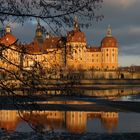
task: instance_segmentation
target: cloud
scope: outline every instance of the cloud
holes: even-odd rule
[[[129,30],[130,35],[131,34],[135,34],[140,36],[140,27],[131,27]]]
[[[120,7],[120,6],[124,8],[128,8],[134,5],[139,1],[137,0],[105,0],[106,2],[107,3],[108,3],[113,6],[117,6]]]
[[[119,48],[119,52],[121,56],[125,55],[130,56],[135,56],[133,55],[137,56],[135,55],[139,56],[140,59],[140,48],[139,50],[140,46],[140,42],[139,44],[128,45],[124,46],[120,46]]]
[[[140,63],[139,58],[140,60],[139,56],[134,56],[132,57],[128,56],[124,55],[126,56],[119,56],[119,66],[124,66],[137,65],[137,66],[140,65]]]
[[[119,64],[122,65],[132,65],[130,64],[140,65],[140,23],[139,12],[140,0],[104,0],[103,7],[100,12],[104,15],[104,19],[100,22],[96,23],[94,23],[94,28],[88,30],[86,33],[88,39],[87,39],[90,44],[97,44],[97,46],[99,46],[102,39],[105,35],[108,24],[111,24],[113,36],[118,40],[119,44]]]
[[[118,40],[119,44],[120,59],[121,59],[120,63],[125,65],[127,60],[127,64],[134,64],[139,62],[138,57],[140,60],[140,23],[139,12],[140,0],[104,0],[103,7],[100,11],[100,13],[104,15],[104,19],[100,22],[94,22],[94,27],[87,29],[82,29],[86,34],[88,44],[92,44],[98,46],[100,45],[101,40],[105,37],[108,24],[111,24],[113,36]],[[13,30],[14,28],[14,34],[18,37],[20,41],[25,42],[23,41],[30,42],[33,40],[35,32],[36,26],[36,22],[28,22],[23,26],[15,24]]]

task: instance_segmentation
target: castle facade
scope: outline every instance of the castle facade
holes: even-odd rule
[[[44,40],[43,35],[42,27],[39,22],[38,22],[35,34],[35,36],[32,42],[28,44],[22,44],[17,42],[16,43],[17,39],[13,34],[12,36],[11,30],[9,26],[6,27],[6,31],[5,35],[0,38],[0,42],[1,48],[5,45],[5,49],[1,52],[3,57],[4,55],[9,62],[7,63],[5,60],[1,59],[0,64],[0,66],[8,68],[11,70],[13,70],[17,69],[17,66],[22,67],[25,69],[30,69],[36,63],[37,63],[41,66],[44,71],[50,68],[58,69],[81,70],[101,70],[105,71],[112,70],[117,70],[118,68],[118,43],[115,37],[112,36],[112,30],[110,26],[108,27],[106,35],[102,40],[99,47],[92,46],[88,46],[86,40],[85,33],[81,31],[80,27],[79,27],[77,19],[74,20],[74,25],[73,30],[67,33],[67,36],[63,37],[58,37],[49,35],[49,33],[46,34],[46,38]]]

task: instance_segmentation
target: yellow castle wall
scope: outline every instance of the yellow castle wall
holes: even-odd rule
[[[102,48],[101,52],[102,50],[102,68],[105,70],[116,70],[118,67],[118,48]]]
[[[76,45],[78,46],[71,46],[71,48],[68,48],[70,46],[67,46],[68,49],[67,51],[68,51],[66,56],[67,60],[67,68],[75,70],[92,70],[90,69],[97,70],[116,70],[118,67],[118,48],[102,48],[101,51],[94,52],[90,51],[84,45],[83,47],[81,43],[80,42],[79,47],[77,43]],[[31,67],[34,63],[35,61],[40,63],[45,69],[48,68],[54,68],[58,69],[64,67],[64,58],[62,49],[48,49],[48,53],[46,54],[35,54],[33,55],[25,54],[23,58],[24,58],[23,65],[26,68]],[[9,49],[4,52],[4,56],[10,61],[15,64],[18,65],[20,64],[20,53],[17,52]],[[13,69],[14,70],[16,69],[15,66],[10,65],[6,62],[1,61],[0,64],[1,66],[5,67],[9,67],[9,69]]]

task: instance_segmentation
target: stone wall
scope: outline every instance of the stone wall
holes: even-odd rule
[[[77,71],[77,72],[75,71],[67,73],[65,76],[67,76],[68,80],[69,78],[74,79],[79,77],[79,79],[140,79],[140,72],[130,73],[132,72],[125,72],[121,71],[123,72],[113,71],[94,71],[90,70],[92,71]]]

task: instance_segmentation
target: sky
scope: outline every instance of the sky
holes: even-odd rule
[[[119,48],[119,66],[121,66],[140,65],[140,16],[139,11],[140,4],[140,0],[104,0],[102,7],[98,12],[98,14],[103,14],[105,18],[101,21],[97,22],[93,22],[93,25],[94,24],[92,28],[84,29],[82,30],[85,32],[88,44],[93,45],[100,46],[100,41],[104,38],[106,34],[106,30],[109,24],[111,25],[112,31],[113,36],[118,40]],[[33,39],[35,31],[36,25],[36,24],[31,22],[27,22],[22,26],[15,23],[13,23],[12,28],[14,28],[15,29],[13,31],[14,35],[18,36],[19,41],[24,42],[31,42]]]

